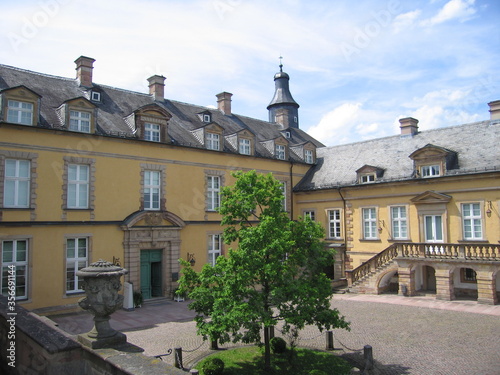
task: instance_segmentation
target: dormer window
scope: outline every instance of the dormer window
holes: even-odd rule
[[[90,101],[83,97],[80,97],[68,100],[61,105],[56,111],[58,116],[61,121],[61,125],[68,130],[77,132],[88,133],[93,133],[95,130],[97,114],[97,107]]]
[[[101,100],[101,94],[98,92],[92,91],[91,94],[91,100],[96,102],[100,102]]]
[[[284,160],[286,159],[286,147],[283,145],[276,145],[276,147],[275,154],[277,159]]]
[[[428,178],[442,176],[446,174],[446,171],[458,168],[458,156],[456,152],[448,149],[430,144],[427,145],[415,151],[409,156],[414,161],[414,176],[422,178]]]
[[[288,131],[287,130],[285,134],[287,139],[291,138],[291,133]]]
[[[124,119],[131,130],[138,138],[146,141],[155,142],[170,143],[171,141],[168,132],[168,122],[171,118],[171,114],[163,108],[158,105],[159,104],[154,103],[142,107],[136,110]]]
[[[87,112],[80,111],[76,111],[70,110],[69,127],[70,130],[82,132],[86,133],[90,133],[91,113]]]
[[[156,142],[160,142],[160,125],[158,124],[145,123],[144,126],[144,140]]]
[[[240,154],[249,155],[251,154],[251,141],[248,139],[239,139],[239,152]]]
[[[207,123],[211,122],[211,118],[210,114],[203,114],[203,122]]]
[[[440,166],[438,165],[425,165],[420,167],[420,173],[421,177],[431,177],[440,176]]]
[[[25,86],[15,86],[17,87],[8,88],[0,92],[0,103],[2,107],[0,111],[1,116],[0,121],[3,121],[16,124],[31,126],[38,124],[41,98],[37,93]]]
[[[304,161],[309,164],[313,164],[314,162],[314,154],[312,150],[304,150]]]
[[[365,184],[372,183],[382,178],[384,173],[384,169],[379,167],[368,165],[364,165],[364,166],[360,168],[356,171],[357,175],[357,180],[359,184]]]
[[[8,100],[8,106],[7,121],[13,123],[21,124],[26,125],[33,125],[33,104],[31,103],[14,100]]]
[[[206,138],[206,145],[207,149],[212,150],[220,150],[220,136],[219,134],[211,133],[207,133]]]
[[[369,173],[371,174],[362,174],[360,177],[360,183],[367,183],[374,182],[376,178],[375,174],[373,173]]]

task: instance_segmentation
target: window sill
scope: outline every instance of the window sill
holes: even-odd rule
[[[377,238],[375,239],[359,239],[360,242],[368,242],[366,243],[373,242],[382,242],[381,239]]]
[[[63,210],[68,211],[94,211],[94,209],[90,208],[66,208]]]
[[[388,239],[388,242],[391,243],[401,243],[412,242],[410,238],[406,238],[404,239]]]
[[[35,210],[35,208],[25,207],[2,207],[1,210],[10,211],[31,211]]]
[[[459,243],[484,243],[486,244],[490,242],[488,240],[480,239],[464,239],[456,241]]]

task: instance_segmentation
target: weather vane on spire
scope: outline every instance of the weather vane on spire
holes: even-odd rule
[[[282,68],[283,66],[282,61],[283,57],[280,55],[279,59],[280,61],[280,66],[279,64],[280,70],[280,72],[282,72]]]

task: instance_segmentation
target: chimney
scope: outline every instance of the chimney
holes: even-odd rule
[[[92,76],[93,64],[95,61],[95,59],[83,56],[81,56],[75,61],[76,65],[76,73],[77,71],[76,77],[78,81],[80,86],[88,87],[92,87],[93,83],[92,82]]]
[[[490,114],[490,120],[499,120],[500,118],[500,100],[496,100],[498,101],[493,101],[489,103],[488,104],[490,108],[489,110]]]
[[[223,92],[216,95],[217,99],[218,108],[223,114],[227,115],[231,115],[231,98],[233,94],[227,92]]]
[[[164,99],[164,89],[165,85],[164,83],[166,78],[164,76],[154,75],[147,79],[149,83],[149,94],[152,95],[155,101],[163,101]]]
[[[403,118],[399,120],[400,124],[401,131],[401,135],[408,135],[412,136],[418,133],[418,122],[420,122],[416,119],[411,117],[406,117],[408,118]]]

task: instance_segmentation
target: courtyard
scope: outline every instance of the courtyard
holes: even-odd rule
[[[500,305],[492,306],[478,304],[473,301],[437,301],[433,296],[405,297],[393,295],[372,295],[344,294],[334,296],[332,303],[351,323],[351,331],[334,330],[334,343],[335,353],[362,367],[364,345],[372,345],[375,362],[376,373],[391,375],[411,374],[416,375],[500,375]],[[184,367],[189,368],[201,358],[210,353],[209,344],[196,335],[196,327],[192,319],[195,314],[186,307],[188,303],[159,299],[148,302],[145,306],[130,312],[122,310],[113,314],[110,325],[126,334],[129,342],[143,348],[146,355],[155,356],[167,353],[170,348],[182,347]],[[50,317],[64,330],[72,334],[89,331],[92,327],[92,317],[88,312]],[[326,345],[325,334],[318,331],[316,327],[307,327],[301,334],[299,346],[324,350]],[[174,363],[171,355],[162,358],[169,363]],[[224,345],[220,347],[232,347],[232,345]]]

